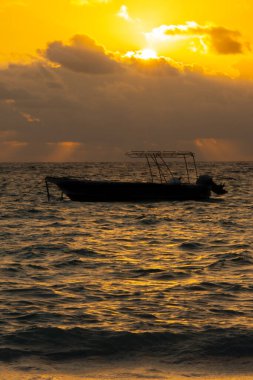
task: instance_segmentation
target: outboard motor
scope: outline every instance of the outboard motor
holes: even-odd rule
[[[225,184],[216,184],[213,180],[211,176],[207,175],[202,175],[200,176],[199,176],[196,183],[201,185],[206,186],[212,191],[218,195],[226,194],[227,192],[224,188]]]

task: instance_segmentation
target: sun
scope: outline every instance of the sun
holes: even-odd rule
[[[146,49],[135,51],[130,51],[125,54],[126,57],[146,60],[157,59],[158,59],[158,56],[155,50],[147,48]]]
[[[145,49],[144,49],[140,51],[140,58],[145,60],[146,59],[155,59],[157,58],[157,54],[155,50],[151,49],[147,49],[149,48]]]

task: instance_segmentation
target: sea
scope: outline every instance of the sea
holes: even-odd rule
[[[198,172],[211,174],[216,182],[224,183],[228,193],[222,196],[213,196],[207,201],[85,203],[73,202],[62,196],[54,185],[49,186],[52,200],[48,201],[44,178],[49,175],[78,177],[92,179],[145,180],[147,173],[143,163],[118,162],[114,163],[0,163],[0,364],[27,371],[50,366],[68,366],[70,374],[74,367],[83,368],[107,363],[108,368],[115,363],[146,363],[146,371],[138,375],[127,371],[117,378],[166,379],[165,372],[158,372],[163,367],[191,365],[195,369],[203,366],[217,368],[221,371],[240,368],[240,373],[253,373],[253,199],[252,186],[253,162],[200,162]],[[178,163],[178,173],[182,169]]]

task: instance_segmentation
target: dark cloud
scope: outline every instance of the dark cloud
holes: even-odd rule
[[[118,63],[107,55],[102,47],[97,45],[92,39],[87,36],[77,35],[72,38],[70,45],[64,45],[61,41],[56,41],[49,44],[45,54],[49,60],[71,70],[78,72],[92,74],[109,74],[120,70],[120,64]]]
[[[179,75],[183,67],[183,65],[181,65],[171,60],[163,58],[156,59],[146,60],[144,65],[144,61],[136,58],[131,58],[129,59],[125,59],[124,61],[125,65],[129,68],[129,67],[139,72],[140,73],[151,76],[153,75],[158,76],[170,76]]]
[[[40,63],[29,65],[16,65],[0,71],[0,103],[1,121],[0,128],[1,160],[98,160],[123,159],[125,150],[134,149],[190,149],[199,151],[202,157],[210,159],[252,159],[253,83],[221,77],[207,77],[202,74],[167,63],[153,60],[151,66],[145,61],[121,63],[125,69],[110,75],[80,75],[74,70],[67,70],[63,67],[53,67]]]
[[[246,46],[245,45],[241,40],[241,35],[239,32],[227,29],[223,27],[212,27],[209,31],[209,35],[211,39],[212,45],[216,52],[220,54],[242,54],[245,50]]]
[[[242,36],[239,31],[231,30],[224,27],[218,26],[203,26],[193,23],[187,23],[186,25],[180,26],[168,26],[168,28],[165,32],[166,35],[175,36],[191,36],[203,38],[207,38],[211,47],[216,53],[221,54],[241,54],[248,50],[249,50],[249,45],[242,41]]]

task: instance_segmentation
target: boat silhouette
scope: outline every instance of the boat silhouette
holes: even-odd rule
[[[183,151],[131,151],[126,154],[132,158],[142,158],[146,160],[150,175],[150,180],[146,182],[138,181],[122,181],[94,180],[65,177],[58,177],[48,176],[45,178],[48,200],[50,200],[51,196],[49,184],[55,184],[61,191],[64,194],[73,201],[86,202],[126,202],[153,201],[151,202],[177,200],[175,201],[196,200],[204,200],[209,198],[212,192],[221,195],[227,192],[224,188],[224,184],[216,184],[210,175],[198,175],[194,153]],[[174,160],[183,159],[185,170],[185,179],[183,180],[174,174],[171,163],[167,161],[172,159]],[[192,170],[194,173],[194,180],[192,180]]]

